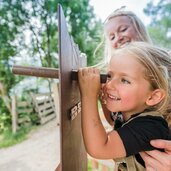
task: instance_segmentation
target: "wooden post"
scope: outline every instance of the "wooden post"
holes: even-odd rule
[[[16,120],[18,120],[17,109],[16,103],[17,105],[16,101],[16,97],[14,94],[12,97],[12,130],[13,134],[15,134],[17,130],[18,125],[18,121]]]
[[[59,4],[58,9],[58,17],[59,49],[59,62],[60,66],[59,79],[60,84],[59,88],[60,96],[60,141],[61,139],[60,145],[60,149],[61,167],[62,171],[87,171],[87,154],[84,145],[81,128],[81,107],[79,87],[78,82],[71,79],[71,70],[77,70],[81,67],[86,65],[86,60],[85,55],[81,55],[81,53],[78,48],[78,45],[75,44],[68,31],[67,24],[63,11],[61,6]]]
[[[53,83],[52,86],[52,90],[54,97],[53,96],[54,100],[54,103],[55,107],[56,117],[57,125],[59,125],[60,121],[59,114],[60,110],[59,109],[59,83]]]

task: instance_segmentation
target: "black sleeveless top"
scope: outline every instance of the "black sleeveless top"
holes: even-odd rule
[[[171,136],[169,134],[169,128],[167,123],[163,117],[159,116],[151,116],[151,115],[135,117],[141,113],[135,114],[128,120],[125,124],[122,117],[122,113],[118,113],[116,118],[115,119],[115,124],[114,129],[117,131],[121,138],[125,148],[127,157],[131,155],[135,155],[137,161],[143,165],[145,168],[145,164],[144,162],[139,154],[139,152],[144,151],[154,150],[155,148],[154,147],[150,145],[150,140],[157,139],[162,139],[171,140]]]

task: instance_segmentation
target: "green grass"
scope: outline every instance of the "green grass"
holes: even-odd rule
[[[89,159],[88,162],[88,171],[92,171],[91,161]]]
[[[15,145],[16,144],[20,143],[28,138],[27,137],[27,136],[30,131],[34,129],[35,129],[35,125],[34,127],[23,127],[18,130],[14,135],[11,131],[12,130],[7,130],[2,134],[0,136],[0,148],[4,148]]]

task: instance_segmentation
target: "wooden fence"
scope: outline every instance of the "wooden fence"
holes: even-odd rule
[[[56,83],[52,85],[52,92],[54,93],[46,93],[34,94],[32,93],[30,94],[31,98],[30,102],[28,101],[19,101],[14,95],[12,98],[12,132],[15,133],[20,124],[27,124],[31,122],[29,115],[31,112],[35,113],[36,116],[37,114],[40,121],[40,124],[44,124],[48,122],[56,117],[57,124],[59,124],[59,98],[58,83]],[[22,116],[26,113],[28,114],[26,115]]]
[[[17,129],[20,126],[18,125],[22,125],[25,124],[23,125],[30,124],[31,122],[31,118],[30,120],[29,113],[30,115],[32,111],[33,113],[33,108],[30,102],[28,101],[20,101],[15,97],[17,96],[12,96],[12,132],[15,133],[16,133]],[[27,115],[23,115],[25,114],[27,113]]]
[[[47,93],[43,93],[45,94],[31,94],[33,101],[33,105],[36,112],[37,112],[40,119],[40,123],[43,124],[44,124],[53,119],[56,117],[55,107],[54,103],[54,99],[53,94]]]

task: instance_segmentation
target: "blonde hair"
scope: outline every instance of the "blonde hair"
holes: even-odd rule
[[[107,18],[104,23],[104,26],[112,19],[119,16],[128,16],[126,17],[130,18],[131,21],[138,35],[139,39],[139,41],[148,42],[148,43],[152,43],[151,39],[146,28],[142,22],[133,12],[129,11],[122,10],[124,9],[122,8],[119,9],[110,14]]]
[[[148,42],[148,43],[152,44],[152,42],[148,32],[146,28],[142,22],[133,12],[124,10],[124,9],[122,6],[121,8],[116,10],[110,14],[107,18],[104,23],[104,31],[105,33],[105,27],[108,22],[112,19],[119,16],[126,16],[130,19],[132,24],[136,31],[138,35],[138,41]],[[107,62],[111,59],[108,58],[111,56],[111,51],[113,51],[113,46],[112,48],[104,33],[102,41],[101,42],[97,47],[95,51],[95,54],[99,48],[100,49],[101,46],[104,45],[104,54],[105,62]]]
[[[114,50],[114,54],[121,51],[121,53],[127,54],[133,56],[146,68],[144,76],[151,84],[153,89],[161,89],[165,92],[165,96],[162,101],[158,104],[152,107],[154,109],[160,112],[164,115],[168,115],[167,111],[169,107],[170,99],[170,91],[171,65],[171,59],[168,53],[164,50],[148,43],[144,42],[132,42],[130,43],[125,45],[125,46],[118,49]]]

